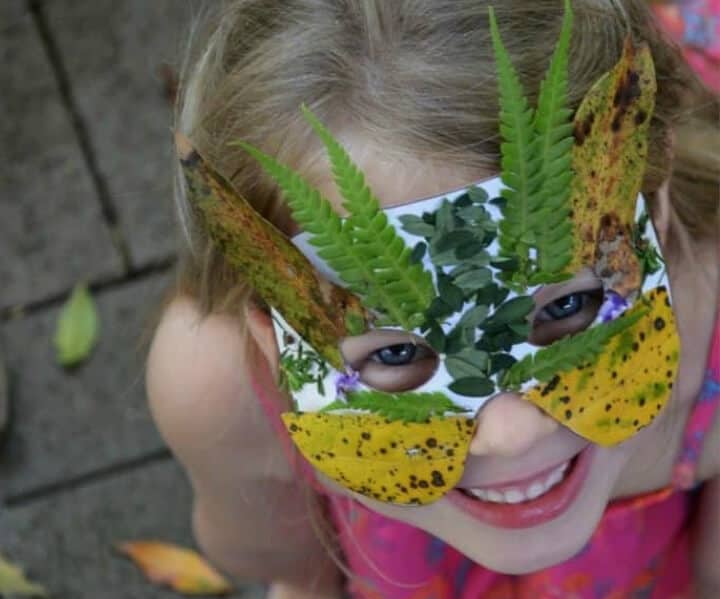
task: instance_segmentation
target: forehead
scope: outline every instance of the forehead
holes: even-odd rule
[[[387,208],[412,201],[435,196],[464,187],[474,182],[496,175],[497,171],[489,168],[471,167],[439,158],[429,158],[416,155],[404,154],[366,139],[359,135],[338,136],[340,141],[358,167],[365,175],[366,183],[380,201],[381,205]],[[325,154],[321,154],[307,166],[306,177],[333,205],[339,213],[344,214],[342,207],[342,198],[334,182],[330,166]]]

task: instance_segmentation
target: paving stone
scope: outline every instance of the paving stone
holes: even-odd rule
[[[79,279],[95,279],[120,274],[122,266],[101,216],[100,208],[68,115],[62,105],[54,76],[29,13],[19,2],[3,0],[0,15],[0,66],[0,134],[0,215],[0,308],[42,299],[66,289]]]
[[[119,2],[112,0],[66,0],[45,3],[48,21],[57,41],[81,115],[88,129],[100,170],[108,185],[112,203],[118,212],[121,230],[129,244],[131,256],[137,265],[168,256],[176,247],[172,202],[171,105],[166,96],[162,73],[163,65],[179,63],[184,40],[184,32],[190,21],[190,3],[173,0],[126,0]]]
[[[28,13],[28,8],[26,0],[5,0],[0,3],[0,33],[2,33],[6,30],[14,27],[25,18]]]
[[[13,423],[0,462],[0,498],[13,496],[161,449],[163,444],[151,420],[146,403],[143,380],[145,351],[140,340],[150,329],[150,317],[157,312],[160,299],[171,277],[165,273],[96,294],[101,326],[99,342],[88,361],[71,371],[66,371],[57,365],[52,344],[59,307],[4,323],[0,329],[13,391]]]
[[[31,578],[47,587],[50,599],[178,599],[178,594],[151,585],[130,561],[118,555],[112,548],[116,543],[128,540],[155,539],[191,547],[190,514],[191,492],[181,469],[171,459],[120,475],[0,512],[0,553],[23,565]],[[237,599],[261,599],[265,596],[261,587],[248,584],[230,596]]]

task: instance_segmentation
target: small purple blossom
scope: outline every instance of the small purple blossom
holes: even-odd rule
[[[608,291],[605,295],[597,317],[600,322],[605,323],[615,320],[625,312],[630,306],[630,302],[615,292],[613,291]]]
[[[335,382],[336,395],[340,398],[344,397],[344,394],[349,391],[354,391],[358,386],[360,378],[360,373],[348,367],[348,371],[339,375]]]

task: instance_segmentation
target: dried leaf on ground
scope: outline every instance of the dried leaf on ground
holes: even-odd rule
[[[171,544],[155,541],[134,541],[118,544],[117,549],[132,559],[152,582],[168,586],[179,592],[189,595],[221,595],[229,593],[233,590],[229,582],[194,551]]]
[[[77,284],[70,297],[62,307],[59,317],[54,341],[57,353],[57,360],[63,366],[68,367],[76,365],[83,361],[90,353],[98,339],[99,321],[97,311],[92,297],[85,284]]]
[[[30,582],[25,576],[20,568],[7,561],[0,555],[0,595],[9,595],[26,596],[43,597],[47,596],[47,591],[40,585]]]

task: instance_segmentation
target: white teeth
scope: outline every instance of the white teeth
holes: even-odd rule
[[[516,489],[512,489],[504,492],[504,497],[506,502],[511,503],[519,503],[527,499],[524,493]]]
[[[499,503],[507,503],[514,504],[529,500],[535,499],[548,491],[562,481],[570,462],[568,461],[553,469],[542,481],[534,481],[525,488],[514,488],[508,489],[503,492],[495,489],[488,489],[472,488],[466,490],[472,495],[482,500]]]
[[[528,499],[534,499],[538,497],[544,493],[545,489],[544,484],[537,482],[531,484],[526,492]]]
[[[486,492],[489,501],[498,502],[504,502],[504,494],[496,490],[487,490]]]

